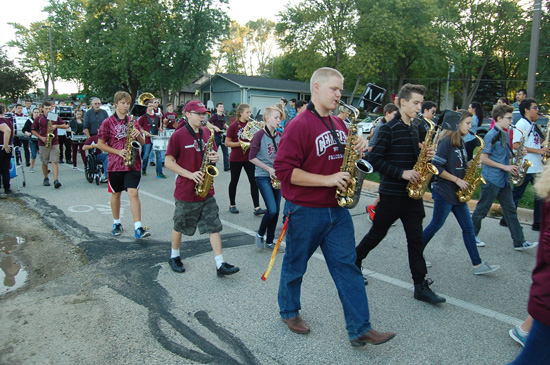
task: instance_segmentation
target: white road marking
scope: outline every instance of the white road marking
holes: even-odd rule
[[[523,320],[509,316],[505,314],[468,302],[446,295],[437,293],[447,299],[447,303],[472,312],[488,317],[513,326],[521,324]],[[410,291],[414,291],[414,286],[409,283],[374,271],[363,269],[363,274],[367,275],[371,278],[374,278]],[[255,232],[251,230],[233,223],[221,219],[222,224],[226,226],[249,235],[254,236]],[[173,200],[166,199],[140,189],[139,193],[146,196],[168,204],[174,206],[175,204]],[[323,255],[319,253],[314,253],[312,257],[325,262],[325,259]]]

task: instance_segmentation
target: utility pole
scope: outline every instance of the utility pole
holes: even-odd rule
[[[538,54],[540,33],[541,23],[541,0],[534,0],[532,28],[531,42],[530,46],[529,63],[527,86],[527,96],[533,98],[535,97],[535,89],[537,68]]]

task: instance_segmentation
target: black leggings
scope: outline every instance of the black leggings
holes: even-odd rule
[[[2,182],[3,182],[4,190],[6,191],[10,190],[10,171],[9,167],[11,158],[11,151],[10,153],[6,153],[3,149],[0,149],[0,187]]]
[[[229,185],[229,189],[230,205],[232,206],[236,205],[235,199],[236,197],[237,186],[240,176],[242,167],[244,167],[246,173],[250,184],[250,192],[252,197],[253,203],[255,208],[259,206],[259,193],[258,188],[256,184],[254,173],[255,173],[255,165],[248,161],[244,162],[230,162],[231,180]]]

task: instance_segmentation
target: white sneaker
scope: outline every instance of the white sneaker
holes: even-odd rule
[[[474,268],[474,274],[477,275],[481,275],[493,272],[499,269],[501,267],[498,265],[490,265],[486,262],[482,262],[481,266]]]
[[[262,250],[265,248],[265,243],[264,238],[263,236],[259,236],[258,233],[256,233],[255,238],[256,247],[261,251]]]
[[[478,238],[478,236],[475,236],[475,239],[477,247],[485,247],[485,243],[483,241]]]
[[[77,168],[75,165],[73,168],[73,171],[76,171],[77,169]]]
[[[538,246],[538,242],[531,243],[526,241],[527,242],[525,242],[519,246],[514,246],[514,250],[522,251],[525,250],[537,247]]]
[[[432,263],[431,262],[426,260],[425,262],[426,264],[426,268],[431,268],[432,267]]]

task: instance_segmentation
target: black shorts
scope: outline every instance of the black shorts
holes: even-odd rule
[[[140,171],[123,171],[121,172],[117,171],[112,172],[108,172],[108,191],[111,193],[116,193],[124,191],[130,188],[138,189],[140,183],[141,175]]]

